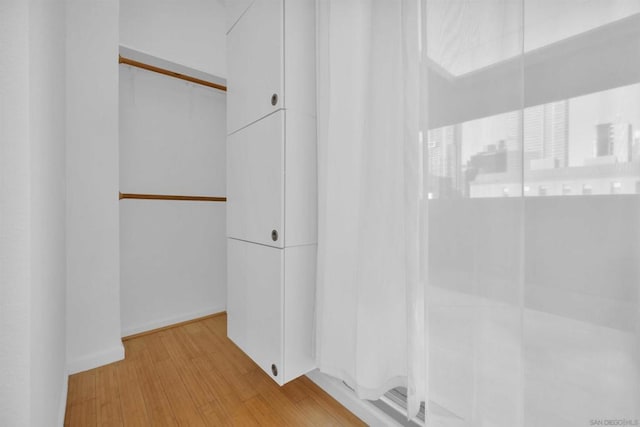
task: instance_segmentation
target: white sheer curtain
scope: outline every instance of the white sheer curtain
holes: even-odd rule
[[[640,3],[636,0],[411,0],[318,0],[319,239],[317,361],[321,370],[346,381],[362,398],[377,398],[393,386],[408,385],[410,417],[425,400],[427,426],[636,425],[640,425],[640,49]]]
[[[640,423],[640,150],[640,1],[556,0],[429,0],[425,3],[426,53],[430,62],[428,74],[428,207],[429,213],[427,307],[429,343],[429,422],[468,426],[572,426]]]
[[[318,2],[319,36],[319,219],[317,358],[321,371],[342,379],[356,390],[361,398],[376,399],[395,386],[408,386],[410,411],[416,413],[424,396],[424,363],[423,342],[414,338],[422,335],[424,321],[421,291],[418,281],[418,208],[420,167],[418,129],[418,36],[417,1],[338,1],[322,0]]]

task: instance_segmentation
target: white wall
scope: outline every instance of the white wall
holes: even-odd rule
[[[65,9],[63,0],[35,0],[30,2],[3,2],[0,6],[0,39],[12,41],[3,45],[0,54],[0,129],[0,234],[0,310],[2,322],[0,327],[0,425],[16,425],[49,426],[63,415],[66,393],[65,355],[66,351],[65,296],[65,114]]]
[[[121,293],[122,335],[125,336],[226,310],[226,271],[225,204],[213,202],[140,200],[123,200],[120,205],[121,219],[121,244],[122,282]]]
[[[225,6],[223,0],[122,0],[120,14],[120,44],[127,47],[167,60],[221,77],[226,79],[225,36]]]
[[[221,91],[126,65],[120,65],[120,74],[120,188],[121,192],[224,196],[226,187],[225,165],[226,161],[226,94]]]
[[[28,65],[29,16],[27,3],[18,0],[0,2],[0,40],[12,40],[0,46],[0,125],[0,424],[9,426],[28,425],[30,421],[29,382],[29,362],[30,284],[29,201],[30,172],[29,158],[30,154],[28,125],[29,121],[29,100],[27,96],[29,86]]]
[[[226,32],[230,31],[239,19],[254,1],[255,0],[226,0]]]
[[[125,355],[120,338],[120,319],[119,294],[120,290],[118,184],[118,0],[68,0],[67,11],[67,154],[67,269],[68,279],[67,300],[68,364],[70,372],[85,370],[120,359]]]
[[[30,124],[31,156],[31,296],[30,331],[31,353],[31,426],[49,426],[64,413],[67,379],[66,368],[66,233],[65,202],[66,198],[65,177],[65,11],[64,0],[32,0],[30,12]]]
[[[226,207],[224,202],[208,202],[149,200],[125,200],[120,201],[121,263],[121,312],[123,336],[222,311],[226,309],[226,244],[225,239]],[[224,92],[128,66],[120,65],[120,191],[126,193],[214,196],[224,197],[226,193],[226,96]]]

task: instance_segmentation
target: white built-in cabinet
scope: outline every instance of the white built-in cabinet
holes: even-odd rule
[[[314,369],[313,338],[317,225],[316,127],[315,108],[315,0],[232,0],[228,2],[227,159],[228,336],[280,385]]]

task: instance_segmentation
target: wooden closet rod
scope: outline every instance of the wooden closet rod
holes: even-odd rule
[[[216,89],[227,92],[227,87],[222,85],[211,82],[194,77],[175,72],[165,69],[130,59],[119,55],[119,64],[124,64],[140,68],[169,76]]]
[[[226,202],[226,197],[195,196],[166,195],[152,194],[146,194],[124,193],[119,192],[119,200],[126,199],[133,199],[156,200],[167,200],[190,201],[199,201],[222,202]]]

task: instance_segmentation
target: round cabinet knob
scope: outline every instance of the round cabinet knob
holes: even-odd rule
[[[272,106],[275,106],[278,102],[278,95],[274,93],[271,98],[271,102]]]
[[[271,370],[273,375],[276,376],[278,375],[278,370],[276,365],[274,364],[271,365]]]
[[[272,230],[271,235],[271,237],[273,241],[277,241],[278,239],[278,234],[277,230]]]

